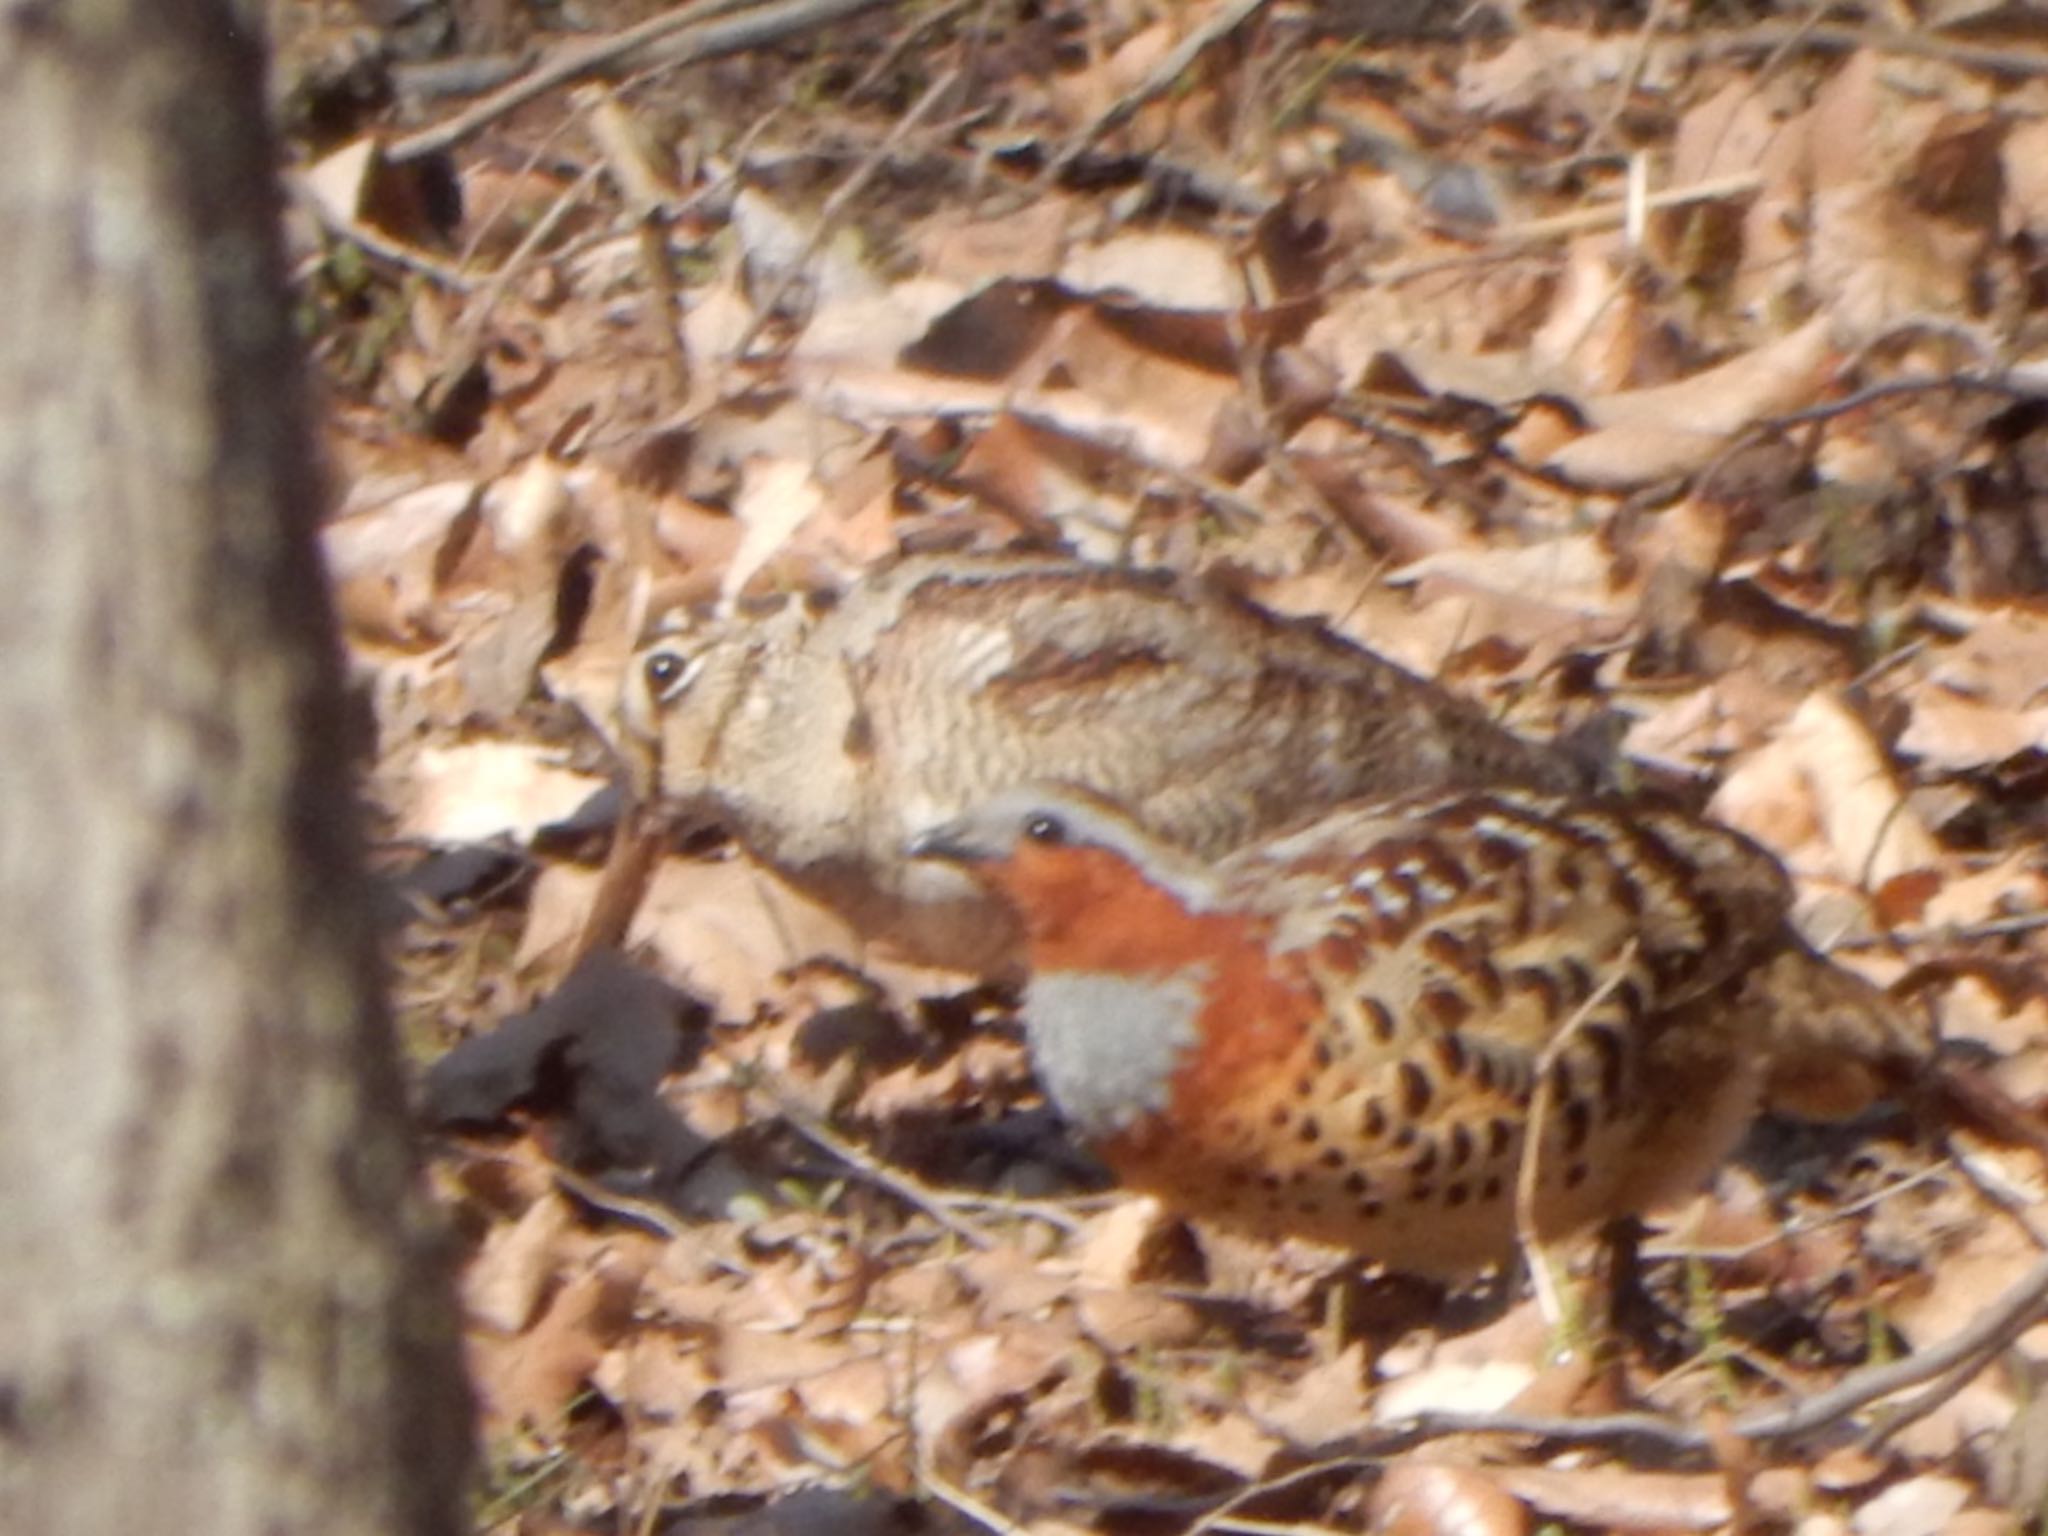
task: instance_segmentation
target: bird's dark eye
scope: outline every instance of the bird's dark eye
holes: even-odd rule
[[[1056,815],[1041,812],[1030,815],[1024,822],[1023,834],[1026,839],[1039,843],[1056,845],[1066,842],[1068,838],[1068,829],[1064,821]]]
[[[680,693],[687,685],[695,669],[695,663],[677,651],[664,649],[650,653],[643,662],[643,673],[651,692],[657,700],[665,702]]]

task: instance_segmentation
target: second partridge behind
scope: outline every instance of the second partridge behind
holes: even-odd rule
[[[1515,782],[1580,788],[1588,775],[1564,752],[1515,737],[1471,704],[1314,624],[1285,620],[1216,586],[1162,572],[1105,567],[1058,555],[914,556],[886,565],[833,601],[796,602],[755,620],[689,631],[651,646],[628,676],[622,711],[628,741],[649,758],[663,799],[682,812],[723,823],[759,858],[851,920],[858,931],[916,959],[982,971],[1011,967],[1020,935],[1005,908],[953,868],[905,859],[908,838],[1009,788],[1041,780],[1077,784],[1133,807],[1152,836],[1214,858],[1315,808],[1428,786]]]

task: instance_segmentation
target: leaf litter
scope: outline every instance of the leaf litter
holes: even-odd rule
[[[1317,616],[1539,733],[1602,729],[1787,861],[1810,938],[1882,981],[1920,987],[1950,1035],[2023,1105],[2048,1093],[2042,958],[2048,894],[2048,419],[2039,408],[2048,44],[2018,7],[1836,8],[1788,27],[1767,7],[1474,6],[878,7],[675,67],[633,53],[421,148],[420,120],[454,117],[409,47],[449,64],[602,40],[660,7],[455,5],[428,44],[304,1],[282,67],[290,102],[377,68],[396,107],[354,87],[298,123],[292,239],[339,497],[325,536],[373,750],[368,781],[395,889],[414,893],[392,943],[440,1189],[462,1244],[493,1529],[1269,1529],[2018,1531],[2043,1507],[2039,1304],[1947,1373],[1781,1436],[1754,1427],[1958,1335],[2039,1264],[2040,1155],[1956,1130],[1943,1151],[1896,1114],[1826,1131],[1771,1125],[1650,1247],[1652,1284],[1684,1328],[1672,1350],[1566,1355],[1511,1277],[1438,1293],[1317,1251],[1192,1230],[1114,1189],[1045,1112],[1003,1003],[966,979],[895,966],[713,837],[662,850],[608,952],[590,922],[633,828],[600,788],[626,771],[604,730],[625,657],[675,607],[840,584],[896,548],[1057,539],[1090,556],[1222,571],[1278,609]],[[432,860],[473,848],[497,874],[424,899]]]

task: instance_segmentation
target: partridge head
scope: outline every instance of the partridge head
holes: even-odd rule
[[[1583,788],[1588,772],[1565,753],[1515,737],[1472,705],[1315,625],[1284,620],[1221,588],[1161,572],[1103,567],[1056,555],[912,556],[885,567],[834,600],[792,601],[771,614],[665,638],[643,652],[629,674],[621,710],[626,736],[650,760],[661,795],[684,814],[721,822],[765,862],[848,917],[863,934],[913,958],[991,972],[1015,962],[1020,934],[1008,909],[953,867],[903,857],[908,838],[1020,784],[1059,780],[1134,807],[1149,835],[1212,859],[1313,808],[1425,786],[1519,782],[1558,788]]]
[[[1547,1240],[1690,1191],[1731,1150],[1787,1062],[1806,1072],[1831,1050],[1891,1063],[1917,1050],[1912,1025],[1882,993],[1812,953],[1789,929],[1786,877],[1771,855],[1731,830],[1678,812],[1507,788],[1348,806],[1210,861],[1163,843],[1097,796],[1037,787],[1003,795],[915,840],[919,855],[959,862],[1014,905],[1027,931],[1026,1037],[1047,1094],[1125,1182],[1187,1212],[1266,1234],[1317,1238],[1417,1273],[1453,1274],[1506,1256],[1518,1241],[1517,1190],[1529,1158],[1531,1235]]]

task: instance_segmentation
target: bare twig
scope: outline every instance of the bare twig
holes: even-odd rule
[[[1232,0],[1175,48],[1134,88],[1102,111],[1057,153],[1040,176],[1040,185],[1050,184],[1098,142],[1103,136],[1136,114],[1145,105],[1171,88],[1203,52],[1241,27],[1267,5],[1268,0]]]
[[[857,1172],[862,1178],[882,1188],[976,1248],[985,1250],[995,1246],[994,1239],[986,1232],[949,1209],[944,1196],[907,1173],[891,1168],[781,1097],[769,1095],[778,1112],[800,1134]]]
[[[1555,1064],[1589,1018],[1613,994],[1637,958],[1637,943],[1632,938],[1608,966],[1600,984],[1545,1046],[1535,1064],[1535,1082],[1516,1179],[1514,1207],[1517,1240],[1524,1253],[1541,1310],[1549,1326],[1556,1330],[1565,1319],[1563,1304],[1537,1222],[1536,1209],[1545,1128],[1557,1113]]]
[[[769,319],[802,276],[811,258],[843,221],[853,201],[911,133],[921,125],[958,83],[961,73],[955,68],[938,77],[868,156],[828,198],[803,247],[790,258],[772,290],[756,304],[754,317],[731,350],[734,358],[743,360]]]
[[[1853,1371],[1835,1386],[1789,1407],[1753,1412],[1735,1420],[1729,1429],[1746,1441],[1777,1445],[1798,1441],[1846,1421],[1856,1411],[1883,1398],[1953,1373],[1973,1374],[2048,1311],[2048,1259],[2041,1260],[1969,1325],[1942,1341],[1901,1360]],[[1712,1450],[1713,1434],[1706,1428],[1648,1412],[1573,1419],[1509,1414],[1421,1414],[1402,1430],[1426,1440],[1462,1434],[1512,1434],[1580,1444],[1646,1440],[1672,1452],[1696,1454]],[[1888,1417],[1877,1433],[1891,1433],[1899,1426]],[[1934,1406],[1917,1399],[1899,1412]]]
[[[343,217],[318,196],[295,183],[293,190],[297,201],[333,236],[358,246],[372,256],[407,270],[418,272],[445,288],[458,293],[468,292],[474,285],[473,279],[457,267],[420,248],[389,238],[367,224]]]
[[[1916,929],[1900,929],[1881,934],[1845,937],[1830,946],[1831,951],[1853,951],[1878,948],[1903,948],[1951,946],[1984,939],[2016,936],[2048,928],[2048,911],[2036,911],[1970,924],[1958,924]]]
[[[1561,214],[1499,227],[1489,236],[1494,243],[1525,243],[1565,237],[1598,229],[1623,226],[1629,215],[1629,199],[1625,198]],[[1761,189],[1762,180],[1756,172],[1743,172],[1646,194],[1640,200],[1642,211],[1649,212],[1700,201],[1717,201],[1743,196]]]
[[[1708,34],[1677,41],[1674,45],[1695,57],[1806,48],[1829,52],[1849,52],[1867,49],[1879,53],[1930,59],[2001,76],[2023,78],[2048,77],[2048,52],[2019,50],[2008,44],[1965,42],[1928,32],[1842,26],[1814,26],[1803,22],[1767,23],[1732,34]]]
[[[673,40],[675,48],[662,60],[666,66],[696,61],[743,50],[842,20],[894,0],[788,0],[756,5],[743,0],[692,0],[635,25],[556,51],[523,76],[445,121],[399,140],[386,149],[390,160],[403,161],[447,150],[521,106],[561,86],[580,80],[643,48]]]

